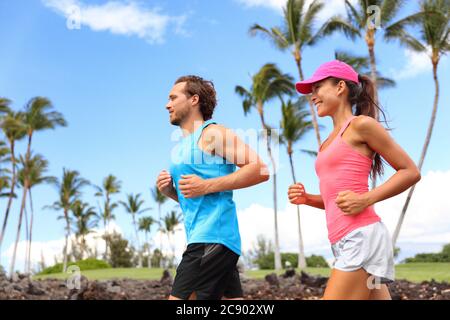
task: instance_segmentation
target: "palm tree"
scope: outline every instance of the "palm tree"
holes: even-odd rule
[[[158,204],[158,221],[162,221],[161,211],[161,207],[168,199],[165,195],[161,193],[157,187],[154,187],[151,191],[153,200]],[[160,233],[160,252],[162,252],[162,233]],[[160,268],[162,268],[162,259],[160,259]]]
[[[150,210],[150,208],[142,209],[141,208],[144,203],[144,199],[140,199],[141,195],[141,194],[134,195],[132,194],[128,194],[127,197],[127,202],[122,201],[118,201],[132,217],[133,226],[134,226],[137,243],[138,251],[139,263],[139,268],[143,267],[142,266],[142,259],[141,248],[138,231],[138,227],[136,221],[136,216],[146,211]]]
[[[11,179],[10,175],[11,171],[7,168],[3,168],[0,166],[0,194],[0,198],[9,196],[9,193],[3,193],[3,189],[4,190],[10,187],[10,183]],[[5,142],[0,140],[0,165],[6,164],[4,163],[10,162],[10,151]]]
[[[359,74],[365,75],[371,77],[370,64],[370,58],[367,56],[360,56],[344,51],[335,51],[335,58],[348,64],[353,67],[355,71]],[[396,86],[395,80],[382,76],[377,71],[377,88],[380,89],[392,88]]]
[[[304,135],[312,129],[314,129],[312,122],[307,120],[309,113],[305,108],[308,101],[306,97],[302,96],[296,104],[289,100],[287,103],[282,103],[282,118],[280,126],[282,130],[280,137],[280,142],[286,145],[291,168],[292,177],[295,184],[297,182],[294,167],[292,156],[294,151],[293,150],[294,144],[304,137]],[[306,268],[306,263],[302,233],[301,228],[300,211],[299,206],[296,206],[297,210],[299,240],[298,263],[298,268],[302,269]]]
[[[32,139],[35,132],[43,131],[49,129],[54,129],[58,126],[67,126],[67,123],[61,113],[52,110],[53,108],[51,101],[46,98],[37,96],[31,99],[30,100],[25,107],[25,110],[23,114],[23,120],[28,139],[27,152],[26,151],[25,161],[30,161],[31,155],[31,151]],[[24,196],[26,197],[28,191],[24,189]]]
[[[398,22],[387,29],[386,34],[387,39],[398,39],[401,44],[414,51],[428,54],[432,65],[434,84],[435,82],[435,93],[432,113],[418,166],[419,171],[421,171],[430,142],[438,108],[439,96],[438,66],[441,59],[446,53],[450,52],[450,0],[422,0],[420,6],[420,12],[403,19]],[[393,236],[393,245],[395,246],[407,209],[415,188],[415,184],[409,191],[395,230]],[[418,28],[419,36],[415,36],[408,31],[408,26]]]
[[[284,74],[273,64],[270,63],[263,66],[258,73],[253,76],[251,89],[247,90],[241,86],[236,86],[235,92],[243,98],[243,107],[245,116],[250,111],[252,107],[256,107],[259,115],[264,132],[267,138],[267,151],[270,158],[273,170],[273,186],[275,242],[275,266],[276,270],[281,270],[281,258],[279,246],[278,233],[277,208],[277,201],[276,168],[275,161],[272,154],[271,145],[271,131],[265,120],[264,113],[264,104],[274,98],[278,98],[284,95],[292,95],[294,92],[293,78],[288,74]]]
[[[23,113],[19,112],[15,112],[4,106],[3,105],[2,110],[6,110],[6,115],[1,116],[1,127],[9,144],[11,159],[12,175],[10,183],[11,187],[5,214],[0,235],[0,258],[1,256],[1,248],[5,234],[12,202],[15,197],[16,174],[16,163],[15,150],[16,142],[20,140],[25,137],[26,133],[25,128],[23,121]]]
[[[28,140],[27,150],[25,158],[27,162],[30,160],[32,139],[34,132],[49,129],[54,129],[58,126],[66,126],[67,124],[60,112],[52,111],[52,103],[47,98],[41,97],[35,97],[30,100],[25,107],[25,111],[19,114],[21,121],[16,123],[14,120],[12,124],[10,124],[20,131],[25,130]],[[18,225],[21,225],[22,215],[20,215]],[[10,205],[8,205],[6,216],[9,214]],[[3,232],[0,241],[0,246],[3,239]],[[24,190],[24,191],[25,198],[28,190]],[[21,205],[25,205],[25,200],[23,200]],[[29,187],[26,185],[25,189]],[[7,217],[5,219],[7,222]]]
[[[139,229],[140,231],[144,231],[145,235],[145,241],[147,246],[148,254],[147,258],[148,268],[151,268],[151,261],[150,244],[148,240],[148,234],[149,234],[151,230],[151,226],[156,222],[152,217],[148,216],[149,217],[143,217],[139,219]]]
[[[323,26],[322,30],[323,34],[328,35],[336,31],[341,31],[349,38],[353,40],[364,37],[368,50],[370,62],[371,77],[375,87],[375,101],[378,103],[377,79],[378,75],[376,64],[375,48],[376,40],[376,33],[379,28],[385,29],[389,27],[396,15],[404,4],[405,0],[358,0],[358,5],[354,6],[349,0],[345,0],[345,4],[347,12],[347,18],[340,16],[334,16]],[[378,112],[375,117],[378,119]],[[377,22],[381,24],[377,26]]]
[[[8,169],[4,169],[0,167],[0,197],[5,197],[10,195],[2,193],[4,189],[9,188],[10,178],[9,176],[10,172]],[[5,142],[0,140],[0,164],[3,164],[9,161],[9,159],[4,157],[9,156],[9,148],[6,147],[6,143]],[[10,102],[8,99],[0,97],[0,115],[4,113],[7,113],[9,109],[8,106]]]
[[[168,240],[172,250],[172,258],[171,265],[173,265],[173,260],[175,257],[175,246],[173,242],[173,238],[172,238],[177,230],[176,227],[181,223],[182,219],[182,215],[173,209],[170,213],[165,216],[161,222],[162,222],[161,232],[166,234],[168,238]]]
[[[33,156],[33,154],[28,162],[21,155],[20,162],[22,167],[18,174],[18,184],[25,190],[25,186],[28,185],[28,193],[30,200],[31,215],[29,229],[28,226],[28,221],[26,207],[24,207],[26,220],[27,244],[25,263],[25,272],[30,274],[31,268],[31,250],[34,216],[34,212],[32,200],[32,188],[41,184],[54,184],[58,181],[55,177],[43,175],[48,171],[48,161],[43,158],[40,154]]]
[[[78,257],[78,260],[82,260],[84,257],[84,253],[86,253],[86,256],[89,256],[89,251],[87,247],[85,237],[94,231],[92,229],[96,227],[98,223],[98,216],[95,211],[94,207],[90,207],[88,203],[84,203],[79,200],[76,200],[71,208],[72,213],[75,219],[73,225],[75,232],[76,238],[76,242],[79,246],[80,250],[80,257]]]
[[[8,113],[9,110],[10,112],[9,105],[12,102],[8,99],[3,97],[0,97],[0,114],[4,113]]]
[[[313,46],[324,37],[323,27],[316,31],[313,30],[316,23],[318,15],[324,7],[324,3],[320,0],[313,0],[310,5],[306,8],[306,0],[288,0],[284,9],[284,14],[283,25],[279,27],[266,28],[258,24],[254,24],[250,29],[252,35],[259,33],[269,38],[277,48],[284,51],[288,48],[293,55],[298,69],[300,80],[304,80],[302,61],[303,50],[309,46]],[[319,146],[321,145],[321,140],[318,122],[313,104],[310,102],[309,104],[312,121],[315,131],[317,141]]]
[[[49,99],[42,97],[33,97],[27,104],[25,108],[24,117],[24,123],[27,131],[28,141],[26,159],[30,159],[31,147],[32,139],[34,132],[41,131],[49,129],[54,129],[58,126],[67,126],[67,123],[61,113],[54,111],[52,111],[53,107],[51,102]]]
[[[109,238],[109,225],[111,220],[116,218],[113,214],[114,209],[118,207],[117,203],[111,202],[111,197],[112,195],[120,192],[121,184],[114,175],[108,175],[103,181],[102,187],[96,186],[97,192],[94,196],[104,197],[104,202],[103,211],[101,212],[101,216],[103,220],[105,231],[104,240],[105,238],[105,260],[109,259],[108,258]]]
[[[91,183],[81,177],[78,171],[70,170],[66,170],[64,167],[63,172],[63,177],[61,181],[57,181],[56,185],[59,191],[59,195],[60,199],[54,203],[51,207],[55,210],[63,210],[63,217],[66,223],[66,230],[65,243],[63,255],[63,272],[66,272],[67,266],[67,258],[68,240],[70,236],[71,230],[70,224],[71,220],[69,214],[69,212],[72,208],[76,200],[78,200],[81,194],[81,189]]]

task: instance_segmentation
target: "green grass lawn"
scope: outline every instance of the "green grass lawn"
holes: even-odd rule
[[[81,274],[91,280],[105,280],[119,278],[139,279],[146,280],[158,280],[162,277],[163,269],[157,268],[148,269],[148,268],[114,268],[109,269],[104,269],[81,271]],[[41,275],[33,277],[36,279],[45,279],[50,278],[65,279],[71,275],[62,273],[56,273],[58,274]],[[171,270],[172,275],[175,275],[175,270]]]
[[[432,278],[439,282],[450,282],[450,263],[409,263],[407,264],[400,264],[395,266],[396,274],[396,279],[405,279],[412,282],[430,281]],[[325,268],[307,268],[305,271],[310,274],[315,275],[319,275],[328,277],[330,275],[331,269]],[[247,274],[252,278],[263,278],[266,274],[274,272],[274,270],[259,270],[255,271],[248,271]]]
[[[450,263],[412,263],[408,264],[396,265],[396,279],[405,279],[414,282],[419,282],[434,279],[440,282],[445,281],[450,283]],[[163,270],[158,268],[151,269],[141,268],[143,269],[129,268],[119,268],[117,269],[106,269],[82,271],[82,275],[86,276],[90,280],[104,280],[118,278],[140,279],[149,280],[160,280]],[[265,275],[273,272],[273,270],[258,270],[256,271],[247,271],[246,273],[250,278],[259,279],[263,279]],[[310,274],[315,275],[329,276],[331,269],[323,268],[307,268],[305,271]],[[41,276],[35,276],[34,279],[41,279],[52,278],[65,279],[69,275],[64,273]],[[171,270],[173,276],[176,270]]]

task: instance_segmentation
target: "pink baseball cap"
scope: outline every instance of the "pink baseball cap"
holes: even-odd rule
[[[337,60],[332,60],[334,61],[327,62],[321,65],[315,72],[312,77],[306,80],[296,83],[296,88],[299,93],[306,94],[310,94],[312,91],[312,84],[320,81],[325,79],[329,77],[333,77],[345,80],[349,80],[359,84],[358,73],[349,65],[341,61]]]

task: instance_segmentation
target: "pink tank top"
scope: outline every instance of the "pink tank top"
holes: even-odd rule
[[[349,190],[359,194],[362,194],[368,191],[368,180],[372,165],[373,160],[365,155],[356,150],[342,139],[342,135],[355,116],[353,116],[345,122],[338,134],[326,148],[325,150],[319,150],[315,165],[315,169],[320,181],[320,191],[325,207],[329,241],[333,244],[350,232],[356,229],[376,222],[381,220],[374,210],[372,205],[356,215],[348,216],[344,215],[335,202],[339,192]]]

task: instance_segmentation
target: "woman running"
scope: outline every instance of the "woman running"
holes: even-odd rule
[[[376,114],[382,112],[374,101],[374,85],[368,77],[360,75],[350,66],[340,61],[335,60],[321,65],[311,78],[296,84],[297,91],[303,94],[311,94],[311,98],[316,107],[319,117],[330,116],[333,121],[334,129],[326,141],[320,146],[315,165],[315,169],[320,181],[320,196],[307,193],[303,184],[297,183],[289,187],[288,196],[291,203],[298,205],[303,204],[325,210],[329,239],[335,259],[332,271],[323,298],[327,300],[334,299],[351,299],[376,300],[391,299],[387,284],[394,281],[393,245],[388,230],[374,210],[373,205],[403,192],[421,179],[420,172],[411,158],[392,138],[376,118]],[[383,174],[382,157],[397,171],[389,180],[370,191],[368,189],[369,173],[373,178]]]

